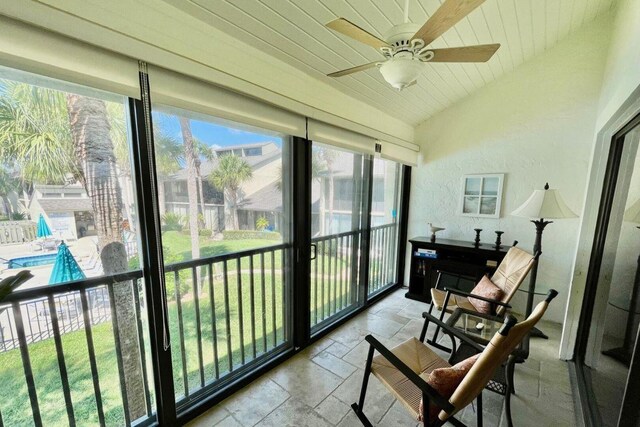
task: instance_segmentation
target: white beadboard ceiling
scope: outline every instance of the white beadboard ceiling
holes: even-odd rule
[[[403,22],[404,0],[165,0],[176,7],[254,47],[298,68],[312,76],[329,83],[344,92],[414,126],[554,45],[559,41],[611,9],[616,0],[488,0],[431,44],[433,48],[440,48],[500,42],[501,48],[489,62],[477,64],[454,64],[436,63],[426,64],[417,84],[400,92],[394,90],[384,81],[377,68],[340,78],[329,78],[324,74],[381,59],[382,55],[374,49],[328,29],[323,25],[337,17],[344,17],[380,37],[392,26]],[[422,24],[445,0],[410,0],[409,16],[412,23]]]

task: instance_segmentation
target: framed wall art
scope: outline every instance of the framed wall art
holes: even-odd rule
[[[462,185],[461,215],[466,216],[492,218],[499,218],[500,214],[504,174],[472,174],[463,176]]]

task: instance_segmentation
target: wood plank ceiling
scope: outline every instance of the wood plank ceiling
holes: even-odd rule
[[[451,47],[498,42],[502,45],[495,56],[486,64],[454,64],[438,63],[426,64],[417,84],[399,93],[386,83],[376,68],[348,76],[335,79],[326,77],[327,73],[382,59],[378,51],[327,29],[324,24],[338,17],[344,17],[380,37],[394,25],[403,22],[404,0],[246,0],[232,1],[210,0],[164,0],[209,24],[298,68],[312,76],[327,82],[346,93],[406,122],[414,125],[421,122],[554,45],[559,41],[610,10],[616,0],[489,0],[431,44],[435,48]],[[422,24],[445,0],[410,0],[409,14],[411,22]]]

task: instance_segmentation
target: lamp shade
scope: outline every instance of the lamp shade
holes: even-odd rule
[[[640,199],[638,199],[625,211],[623,219],[625,221],[635,223],[640,223]]]
[[[578,216],[569,208],[561,197],[558,190],[554,189],[549,189],[547,184],[544,190],[534,190],[533,194],[518,208],[511,215],[534,219],[543,218],[550,219],[573,218]]]

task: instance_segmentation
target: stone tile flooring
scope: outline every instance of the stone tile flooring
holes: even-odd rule
[[[368,345],[363,338],[371,333],[384,344],[391,347],[419,334],[422,325],[421,314],[428,305],[404,298],[405,289],[400,289],[300,353],[269,372],[190,423],[189,427],[220,426],[356,426],[361,425],[349,405],[358,399]],[[516,395],[512,397],[512,413],[515,426],[575,426],[570,382],[566,363],[557,359],[561,325],[542,321],[541,328],[550,336],[549,340],[535,339],[531,340],[531,355],[525,364],[516,366],[515,381]],[[375,426],[420,426],[372,375],[365,404],[365,412]],[[503,397],[485,390],[483,397],[484,426],[507,426],[503,413]],[[468,406],[457,417],[470,426],[474,426],[476,418],[473,406]]]

